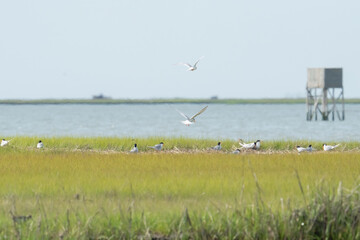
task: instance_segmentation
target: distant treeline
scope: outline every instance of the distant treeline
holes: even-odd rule
[[[253,99],[185,99],[176,98],[172,99],[49,99],[27,100],[0,100],[0,104],[179,104],[184,103],[205,104],[209,103],[228,104],[305,104],[306,100],[305,98],[275,98]],[[345,103],[356,104],[360,104],[360,98],[354,98],[350,99],[345,99]]]

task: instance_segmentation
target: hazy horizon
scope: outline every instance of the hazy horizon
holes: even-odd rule
[[[342,67],[344,74],[344,88],[345,98],[360,98],[360,72],[358,67],[360,34],[359,16],[360,2],[353,0],[340,2],[335,0],[301,1],[244,1],[230,0],[225,2],[202,0],[167,1],[163,0],[149,1],[142,0],[130,1],[103,0],[49,2],[45,0],[20,1],[4,1],[0,3],[0,30],[2,34],[0,41],[0,99],[87,99],[101,93],[114,99],[190,98],[202,99],[217,96],[221,99],[234,98],[304,98],[308,67]],[[184,66],[175,65],[180,62],[193,63],[202,56],[206,56],[199,62],[197,71],[188,72]]]
[[[210,100],[215,96],[197,98],[189,97],[188,98],[184,97],[160,97],[138,98],[114,98],[110,96],[104,95],[104,96],[109,98],[104,98],[105,101],[106,99],[113,100],[130,100],[128,101],[137,100],[146,100],[144,101],[151,100],[176,100],[178,99],[183,100],[181,99],[188,100]],[[8,101],[6,100],[12,101],[16,100],[23,101],[27,101],[48,100],[80,100],[94,100],[93,96],[91,96],[87,98],[60,98],[62,97],[56,98],[16,98],[0,99],[0,101]],[[272,97],[244,98],[235,98],[231,97],[225,98],[218,97],[217,100],[233,100],[231,99],[240,100],[260,100],[275,99],[273,100],[280,99],[285,99],[283,100],[290,99],[295,99],[293,100],[300,99],[306,99],[306,96],[302,97]],[[360,97],[348,97],[344,99],[360,99]]]

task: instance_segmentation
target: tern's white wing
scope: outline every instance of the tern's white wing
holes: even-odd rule
[[[183,113],[176,109],[177,112],[184,117],[184,118],[189,119],[189,117]]]
[[[301,152],[307,151],[307,148],[299,147],[297,147],[297,151],[300,153]]]
[[[201,59],[205,57],[203,55],[202,57],[198,59],[194,65],[195,68],[196,66]]]
[[[156,144],[153,148],[156,150],[161,150],[162,148],[162,144]]]
[[[255,143],[250,143],[244,144],[246,143],[240,143],[239,141],[239,143],[243,148],[250,149],[254,148],[256,146]]]
[[[336,146],[328,145],[324,144],[323,149],[323,150],[328,151],[332,150],[339,146],[341,144],[334,145]]]
[[[192,68],[193,66],[191,64],[187,63],[182,63],[182,62],[178,64],[183,65],[184,65],[188,67],[188,68]]]
[[[190,118],[193,119],[197,116],[204,112],[207,108],[209,106],[207,106],[202,109],[197,113]]]

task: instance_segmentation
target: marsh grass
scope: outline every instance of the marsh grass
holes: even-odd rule
[[[117,209],[112,212],[99,211],[94,214],[87,214],[77,209],[66,210],[57,220],[46,218],[45,213],[41,212],[36,219],[21,223],[17,223],[7,228],[2,228],[1,236],[11,238],[15,237],[26,239],[48,238],[73,239],[140,239],[261,239],[359,239],[359,191],[346,192],[340,187],[340,193],[330,194],[320,188],[311,198],[307,206],[275,212],[271,209],[256,204],[250,207],[237,207],[233,209],[208,209],[200,211],[189,211],[187,208],[175,215],[166,215],[164,219],[156,218],[144,212],[140,212],[130,203],[127,208]]]
[[[65,145],[59,145],[58,138],[43,140],[52,146],[49,150],[35,150],[29,145],[38,138],[19,138],[18,144],[0,150],[0,238],[15,239],[149,239],[314,239],[359,239],[360,202],[359,183],[360,156],[358,152],[341,152],[302,154],[293,153],[255,154],[234,155],[209,152],[181,153],[148,153],[135,155],[118,152],[111,154],[87,150],[101,149],[112,150],[119,145],[126,143],[132,139],[80,139],[68,138]],[[166,141],[174,148],[193,145],[182,145],[186,139],[179,138]],[[287,142],[275,145],[279,142],[270,142],[266,148],[285,148],[293,144]],[[206,148],[212,141],[190,140],[200,148]],[[144,139],[145,143],[159,142],[159,138]],[[233,142],[229,141],[225,146],[230,148]],[[85,151],[71,151],[75,147]]]
[[[222,152],[230,152],[240,147],[238,140],[224,139],[197,139],[178,137],[174,138],[164,137],[135,138],[127,137],[123,138],[109,137],[93,137],[89,138],[79,137],[38,137],[10,136],[5,139],[13,139],[9,145],[4,148],[0,148],[0,152],[5,151],[24,151],[35,150],[38,141],[42,140],[45,146],[43,150],[58,151],[95,151],[120,152],[129,152],[135,142],[137,143],[140,152],[153,152],[154,150],[147,147],[157,144],[161,141],[165,143],[163,151],[178,152],[212,152],[210,148],[216,145],[218,141],[222,142]],[[270,141],[262,141],[260,151],[255,151],[249,150],[243,152],[250,153],[263,153],[284,152],[282,153],[296,152],[295,148],[297,145],[306,146],[310,144],[318,151],[322,151],[322,146],[323,142],[312,142],[301,140],[297,141],[279,140],[272,140]],[[360,151],[359,142],[340,142],[340,146],[335,151]],[[246,142],[256,141],[258,139],[245,139]],[[327,142],[327,144],[337,144],[338,142]]]

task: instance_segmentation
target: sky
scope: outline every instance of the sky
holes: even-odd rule
[[[360,97],[360,1],[356,0],[255,0],[251,1],[237,0],[183,0],[179,1],[163,0],[67,0],[57,1],[39,0],[0,1],[0,99],[89,98],[99,93],[118,99],[179,98],[208,98],[215,95],[221,98],[265,98],[306,97],[307,67],[343,67],[345,98]],[[203,55],[196,71],[188,72],[179,62],[193,63]]]

